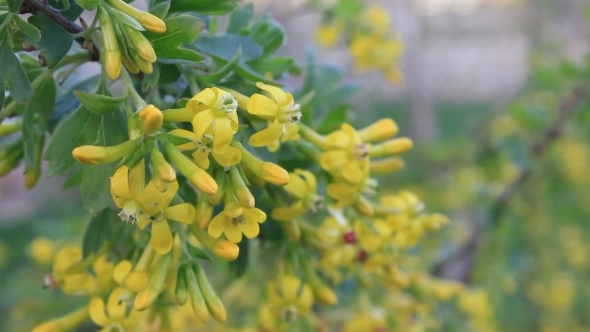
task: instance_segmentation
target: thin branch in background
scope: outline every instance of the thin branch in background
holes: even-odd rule
[[[38,11],[44,13],[49,18],[64,29],[67,32],[73,34],[79,34],[85,30],[79,25],[63,16],[60,11],[54,8],[45,2],[38,0],[24,0],[23,4],[20,11],[22,14],[27,13],[34,13]],[[98,61],[100,58],[99,52],[95,45],[90,46],[89,48],[84,37],[78,37],[74,39],[83,47],[87,49],[91,54],[91,61]]]
[[[523,167],[514,181],[507,184],[490,207],[489,212],[483,220],[477,220],[467,240],[461,245],[449,256],[435,265],[433,269],[433,274],[439,277],[468,282],[474,265],[474,256],[477,250],[481,245],[486,231],[491,227],[497,226],[501,224],[502,218],[511,200],[532,174],[532,169],[528,167]],[[558,109],[556,117],[544,133],[533,145],[530,152],[533,159],[539,160],[554,141],[561,136],[562,130],[566,122],[587,97],[589,85],[586,81],[585,83],[579,85],[563,100]]]

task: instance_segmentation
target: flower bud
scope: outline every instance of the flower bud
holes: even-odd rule
[[[88,306],[85,306],[77,310],[61,317],[42,323],[33,328],[32,332],[63,332],[70,331],[74,329],[79,326],[87,320],[89,316]]]
[[[364,197],[360,196],[358,200],[355,202],[353,206],[356,211],[365,216],[369,217],[373,216],[374,212],[374,209],[370,202]]]
[[[139,149],[142,143],[141,140],[130,140],[115,146],[109,147],[86,145],[75,148],[72,152],[73,157],[79,162],[86,164],[92,164],[97,165],[114,161],[132,153]]]
[[[338,303],[338,300],[337,296],[334,291],[330,288],[326,286],[323,286],[318,289],[314,290],[314,294],[315,298],[317,298],[319,302],[325,305],[334,305]]]
[[[394,136],[398,133],[399,129],[398,125],[390,118],[386,118],[380,120],[365,128],[361,129],[358,133],[362,141],[366,143],[371,142],[384,140],[390,138]]]
[[[387,158],[382,160],[370,161],[370,172],[376,174],[383,174],[397,171],[403,169],[405,165],[404,161],[398,157]]]
[[[171,261],[172,261],[172,252],[170,252],[160,257],[154,270],[151,275],[147,286],[136,295],[133,305],[134,309],[140,311],[148,309],[156,300],[163,288]]]
[[[214,255],[226,261],[233,261],[238,257],[239,253],[239,246],[236,244],[229,241],[223,240],[217,240],[212,248],[212,251]]]
[[[172,144],[168,142],[165,142],[165,149],[170,159],[176,166],[181,173],[195,186],[204,193],[209,194],[214,194],[218,189],[217,183],[214,180],[207,172],[197,166]]]
[[[140,121],[140,125],[143,132],[147,134],[152,134],[158,131],[162,127],[163,121],[163,114],[158,108],[150,104],[145,106],[137,113]]]
[[[155,16],[147,12],[142,11],[137,9],[121,0],[108,0],[107,2],[113,7],[134,18],[146,29],[153,32],[158,33],[162,33],[166,32],[166,25],[162,20]]]
[[[193,267],[198,283],[200,289],[203,295],[208,309],[214,319],[221,323],[225,322],[227,317],[227,313],[225,308],[223,304],[217,295],[209,282],[205,273],[201,266],[197,262]]]
[[[132,52],[130,55],[133,62],[140,71],[146,74],[151,74],[153,71],[153,64],[145,60],[135,52]]]
[[[22,117],[16,117],[14,118],[10,118],[5,120],[1,123],[0,124],[0,136],[6,136],[12,134],[21,130],[22,126]]]
[[[369,148],[369,155],[372,157],[383,157],[401,153],[405,152],[409,150],[413,147],[413,143],[411,139],[407,138],[396,138],[377,145],[371,145]]]
[[[23,155],[23,149],[22,140],[17,140],[12,144],[8,146],[4,149],[0,150],[0,177],[4,176],[14,169],[19,163]]]
[[[249,169],[252,173],[270,183],[280,186],[286,185],[289,181],[289,175],[287,171],[275,164],[269,162],[265,162],[257,158],[244,148],[242,144],[234,140],[232,144],[235,148],[239,149],[242,155],[242,160],[241,158],[242,165]]]
[[[108,13],[107,10],[100,5],[97,5],[97,12],[101,28],[104,51],[103,55],[104,57],[105,70],[108,77],[112,80],[117,79],[120,73],[122,59],[113,25]]]
[[[140,57],[146,61],[150,63],[154,63],[157,58],[153,47],[147,38],[139,31],[126,24],[123,24],[122,27],[127,36],[133,45],[132,49],[136,50]]]
[[[185,271],[185,276],[187,284],[187,290],[190,295],[191,299],[191,303],[195,316],[203,323],[207,321],[209,316],[209,311],[206,304],[203,294],[199,286],[197,278],[194,271],[191,267],[187,267]]]
[[[139,68],[137,68],[137,67],[130,58],[124,55],[122,55],[122,61],[125,66],[130,73],[134,74],[138,74],[139,72]]]
[[[237,167],[238,166],[232,166],[228,173],[229,179],[235,193],[235,195],[238,201],[243,207],[252,208],[255,206],[255,199],[246,185]]]

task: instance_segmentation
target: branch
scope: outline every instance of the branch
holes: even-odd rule
[[[446,259],[441,261],[434,266],[433,273],[435,276],[467,282],[469,278],[474,265],[474,254],[481,245],[484,233],[489,227],[500,225],[503,215],[511,200],[532,174],[532,169],[527,167],[521,169],[516,179],[512,182],[506,185],[491,206],[488,215],[482,220],[477,220],[468,239],[461,245]],[[562,129],[569,118],[584,100],[588,92],[588,83],[578,85],[563,101],[558,108],[556,117],[544,133],[533,145],[530,152],[533,159],[537,160],[541,158],[550,145],[561,136]]]
[[[42,12],[69,33],[76,34],[83,32],[84,30],[81,26],[63,16],[60,11],[54,8],[45,2],[38,0],[24,0],[20,13],[34,13],[38,11]],[[98,61],[100,57],[98,49],[93,44],[87,45],[85,37],[77,37],[75,39],[81,46],[89,51],[91,55],[91,61]]]

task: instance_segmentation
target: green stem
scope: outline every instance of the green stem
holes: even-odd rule
[[[137,110],[141,110],[142,108],[146,106],[146,103],[136,90],[132,83],[129,75],[126,69],[122,70],[122,74],[123,82],[125,90],[129,95],[133,101],[137,109]]]

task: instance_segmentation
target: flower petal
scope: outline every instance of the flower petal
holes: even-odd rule
[[[228,223],[228,226],[225,228],[224,233],[228,240],[234,243],[239,243],[242,239],[242,231],[240,226],[232,224],[233,223]]]
[[[123,287],[124,286],[128,289],[135,293],[139,292],[140,291],[146,286],[148,282],[148,278],[146,273],[143,271],[132,271],[132,272],[128,274],[124,281]]]
[[[274,101],[267,97],[263,95],[259,94],[253,94],[250,98],[247,104],[247,111],[251,114],[253,114],[268,120],[274,119],[277,115],[278,111],[278,105]]]
[[[240,162],[241,158],[241,151],[231,146],[230,146],[221,154],[217,153],[214,151],[212,151],[213,156],[215,159],[221,166],[228,167],[232,166]]]
[[[66,247],[57,252],[54,258],[53,263],[53,272],[57,274],[62,274],[69,267],[75,263],[82,260],[82,253],[80,248],[74,247]]]
[[[304,214],[307,210],[302,202],[298,202],[294,204],[287,207],[280,207],[273,209],[272,214],[272,218],[278,220],[285,221],[289,221],[300,216]]]
[[[93,322],[100,326],[106,326],[110,323],[110,319],[106,316],[105,312],[105,308],[103,300],[99,298],[94,298],[90,301],[89,308],[89,316]]]
[[[325,170],[331,172],[336,170],[344,165],[348,161],[348,157],[346,152],[342,150],[329,150],[321,155],[320,160],[320,166]]]
[[[140,214],[139,217],[139,221],[138,219],[137,226],[141,229],[139,230],[143,230],[147,227],[151,221],[150,216],[146,214]]]
[[[170,228],[166,219],[162,219],[161,221],[156,222],[152,222],[151,243],[155,251],[160,254],[163,255],[167,253],[171,250],[173,244],[173,240]]]
[[[114,270],[113,271],[113,279],[121,286],[125,278],[130,272],[132,268],[132,263],[128,260],[123,260],[116,265]]]
[[[260,231],[260,229],[259,225],[256,221],[252,220],[248,220],[243,224],[241,225],[241,229],[243,233],[247,238],[251,239],[257,237]]]
[[[289,178],[289,182],[284,187],[290,194],[299,199],[303,199],[309,193],[307,184],[297,173],[293,174],[291,173]]]
[[[226,215],[222,212],[218,214],[211,220],[211,221],[209,225],[208,230],[209,235],[215,238],[217,238],[221,236],[228,224],[228,219]]]
[[[318,192],[317,191],[317,181],[315,176],[312,172],[305,170],[300,169],[296,169],[294,172],[299,175],[302,176],[306,183],[309,192],[314,193]]]
[[[111,182],[111,193],[115,196],[128,200],[133,198],[130,191],[129,187],[129,183],[128,174],[129,170],[127,166],[120,166],[116,171],[114,175],[110,178]]]
[[[359,163],[355,161],[351,161],[349,162],[344,164],[342,170],[342,175],[347,181],[351,183],[356,184],[360,183],[364,178],[364,176],[363,172],[360,167]]]
[[[166,218],[186,224],[191,224],[195,219],[195,209],[193,205],[188,203],[184,203],[168,207],[164,210],[164,214]]]
[[[209,107],[211,107],[216,100],[217,96],[214,91],[210,88],[207,88],[201,91],[190,100],[189,101],[186,106],[188,108],[195,109],[199,104],[200,103],[205,105]]]
[[[195,137],[200,138],[203,134],[211,125],[214,119],[214,116],[212,111],[208,109],[195,115],[195,116],[191,122],[193,126],[193,130],[195,134]]]
[[[282,298],[286,301],[291,302],[297,302],[297,294],[302,283],[300,279],[290,276],[285,276],[281,281],[280,286],[280,290],[282,294]]]
[[[281,89],[277,87],[269,85],[259,82],[257,82],[256,86],[262,90],[269,92],[272,97],[273,97],[275,101],[279,106],[283,106],[287,104],[287,97],[285,92]]]
[[[275,141],[279,139],[279,138],[282,133],[283,124],[277,119],[270,125],[270,126],[263,130],[256,133],[250,137],[249,142],[251,146],[256,147],[260,147],[268,145]]]
[[[250,219],[254,220],[259,223],[261,223],[265,221],[267,216],[266,215],[263,211],[257,208],[251,208],[247,209],[244,209],[243,214],[246,218],[246,219]]]
[[[209,159],[209,152],[206,150],[201,149],[197,149],[192,155],[195,162],[200,168],[204,169],[208,169],[210,164]]]
[[[123,289],[119,287],[114,289],[111,293],[108,298],[106,307],[109,318],[114,321],[118,321],[122,320],[125,316],[127,307],[127,303],[124,301],[120,301],[120,297]]]
[[[214,132],[215,130],[213,145],[213,150],[217,153],[223,153],[229,146],[233,138],[234,133],[231,127],[231,121],[226,117],[216,117],[215,121],[215,125]]]

